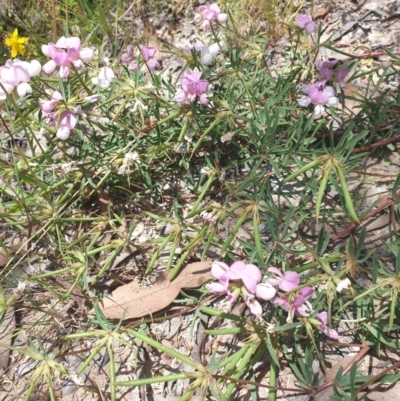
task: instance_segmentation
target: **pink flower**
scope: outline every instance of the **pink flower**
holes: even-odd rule
[[[36,60],[29,62],[15,59],[13,60],[7,60],[6,64],[0,68],[0,81],[4,87],[5,91],[1,87],[0,92],[0,100],[5,100],[7,93],[11,93],[17,87],[17,92],[20,97],[24,97],[28,93],[32,93],[32,89],[29,83],[31,77],[36,76],[41,72],[41,64]]]
[[[72,112],[68,110],[65,110],[61,113],[59,121],[59,126],[67,126],[71,131],[75,126],[77,121],[75,113]]]
[[[132,62],[128,67],[129,70],[132,71],[132,72],[137,70],[138,65],[136,61],[132,61]]]
[[[303,85],[302,89],[304,93],[309,96],[303,96],[298,102],[301,107],[306,107],[311,103],[315,105],[315,115],[317,116],[323,114],[325,110],[324,105],[330,105],[334,106],[339,103],[339,99],[335,96],[335,92],[333,87],[325,85],[324,81],[315,84]]]
[[[344,80],[344,79],[347,75],[349,71],[350,70],[346,67],[343,67],[337,72],[335,77],[337,82],[340,87],[344,88],[346,87],[346,83]]]
[[[156,49],[154,47],[148,46],[143,46],[141,49],[142,56],[146,63],[149,69],[152,70],[156,69],[160,67],[159,63],[154,57],[156,53]]]
[[[282,297],[274,299],[274,304],[280,306],[288,312],[289,312],[287,320],[288,322],[292,321],[294,314],[302,316],[309,316],[313,311],[312,304],[307,300],[313,295],[313,289],[310,287],[305,287],[300,289],[297,297],[291,302],[290,302],[288,298],[282,298]]]
[[[142,46],[141,51],[143,58],[146,62],[152,58],[153,58],[156,52],[156,50],[154,47],[148,46]]]
[[[269,283],[274,286],[278,286],[282,291],[291,291],[299,286],[300,280],[300,276],[295,272],[287,271],[283,274],[278,268],[274,267],[268,267],[268,271],[273,273],[278,277],[268,279]]]
[[[209,84],[207,80],[201,80],[202,71],[196,71],[188,70],[184,72],[181,83],[183,91],[181,91],[176,94],[174,99],[179,103],[190,103],[195,101],[196,97],[199,97],[201,103],[205,105],[209,102],[206,92],[208,91]]]
[[[310,34],[311,34],[319,29],[318,28],[317,25],[313,22],[311,16],[303,15],[298,15],[297,18],[297,24],[300,28],[304,29]]]
[[[61,93],[57,91],[55,91],[52,96],[50,101],[39,101],[39,106],[41,110],[47,113],[48,113],[52,112],[57,105],[59,101],[63,100]]]
[[[334,340],[338,340],[339,336],[338,332],[335,330],[328,327],[328,312],[324,311],[316,315],[317,318],[321,323],[318,328],[328,337]]]
[[[210,28],[211,24],[210,24],[212,20],[216,19],[221,23],[225,23],[227,19],[227,14],[222,13],[218,5],[215,3],[208,7],[206,6],[200,6],[198,9],[199,13],[195,14],[195,22],[202,22],[202,28],[206,30]]]
[[[75,127],[77,119],[75,113],[72,112],[68,110],[65,110],[61,113],[58,125],[58,130],[56,134],[57,138],[61,140],[66,140],[70,136],[71,130]]]
[[[253,294],[247,294],[246,297],[246,303],[250,311],[253,315],[260,316],[262,313],[262,307]]]
[[[245,286],[250,292],[255,293],[257,288],[257,284],[261,281],[262,277],[261,273],[257,266],[250,264],[246,264],[242,261],[238,261],[233,263],[230,267],[222,262],[214,262],[212,265],[212,272],[213,276],[219,280],[221,284],[227,288],[230,281],[241,280]]]
[[[126,53],[123,53],[120,58],[121,62],[126,63],[130,62],[133,60],[134,54],[134,47],[131,45],[130,44],[127,48],[127,49]]]

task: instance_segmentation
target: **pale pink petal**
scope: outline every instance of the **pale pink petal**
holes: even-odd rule
[[[41,71],[41,67],[42,69],[40,62],[37,60],[33,60],[29,63],[28,72],[31,78],[32,77],[37,76]]]
[[[94,50],[90,48],[84,48],[80,50],[79,55],[80,59],[83,61],[88,62],[92,60],[94,56]]]
[[[212,283],[207,286],[207,288],[213,293],[218,294],[222,294],[227,292],[227,289],[222,284],[218,283]]]
[[[296,272],[288,271],[284,273],[284,275],[283,279],[279,285],[279,288],[283,291],[291,291],[297,287],[299,287],[298,286],[300,282],[300,277]]]
[[[257,285],[256,290],[256,295],[260,298],[264,300],[270,300],[275,297],[276,293],[276,289],[271,285],[267,282],[263,283],[261,283]]]
[[[151,70],[158,69],[160,66],[159,62],[155,59],[154,58],[150,58],[146,63],[149,69]]]
[[[226,22],[227,20],[227,14],[224,13],[220,13],[217,18],[218,21],[222,24]]]
[[[56,134],[57,138],[61,140],[66,140],[69,138],[71,131],[67,126],[60,126]]]
[[[66,126],[70,129],[72,130],[75,126],[77,121],[75,113],[72,112],[68,110],[64,110],[60,115],[59,126]]]
[[[49,60],[46,64],[43,65],[43,69],[44,73],[48,74],[48,75],[52,74],[55,70],[57,66],[57,65],[53,60]]]
[[[247,294],[246,299],[246,303],[249,308],[251,313],[256,316],[260,316],[262,313],[262,308],[259,302],[255,299],[254,295],[250,294]]]
[[[310,97],[308,96],[304,96],[298,100],[298,102],[299,106],[304,107],[308,107],[310,105],[311,101]]]
[[[182,104],[186,103],[188,99],[187,97],[187,93],[185,91],[181,91],[177,93],[174,98],[175,101]]]
[[[63,66],[61,66],[59,70],[59,76],[63,79],[64,79],[68,78],[69,74],[69,67]]]
[[[214,262],[213,261],[211,268],[211,272],[214,278],[218,279],[225,273],[229,270],[229,266],[226,264],[222,262],[218,261]]]
[[[201,104],[206,106],[207,105],[209,104],[209,100],[207,96],[208,95],[204,93],[199,97],[200,101]]]

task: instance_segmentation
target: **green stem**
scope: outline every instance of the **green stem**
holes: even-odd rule
[[[276,387],[276,382],[278,375],[279,371],[279,367],[276,363],[275,360],[276,358],[271,358],[270,373],[270,381],[269,385],[273,387]],[[278,339],[276,335],[271,336],[271,340],[274,350],[276,356],[277,358],[278,345]],[[276,389],[269,389],[268,401],[275,401],[276,399]]]

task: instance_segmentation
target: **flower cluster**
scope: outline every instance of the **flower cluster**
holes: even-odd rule
[[[212,20],[216,19],[221,23],[225,23],[227,19],[227,14],[222,13],[218,5],[217,4],[213,4],[208,7],[206,6],[200,6],[198,9],[199,13],[195,13],[195,22],[199,23],[202,22],[201,27],[206,30],[210,28]]]
[[[252,264],[246,264],[242,261],[238,261],[233,263],[230,267],[226,264],[222,262],[213,262],[211,270],[214,277],[219,280],[219,283],[212,283],[209,287],[211,292],[219,294],[227,294],[228,303],[233,304],[241,293],[250,310],[255,315],[261,315],[262,309],[260,303],[256,300],[255,295],[264,300],[271,300],[276,294],[276,290],[269,282],[261,283],[262,275],[258,267]]]
[[[29,83],[31,77],[37,76],[41,70],[41,64],[36,60],[29,62],[15,59],[13,60],[7,60],[6,64],[0,68],[0,100],[5,100],[7,94],[12,92],[16,88],[19,96],[22,97],[28,93],[32,93],[32,89]]]
[[[313,84],[302,85],[303,94],[307,95],[298,100],[298,104],[302,107],[306,107],[311,104],[315,105],[315,116],[319,116],[323,115],[326,105],[337,106],[340,100],[336,96],[334,88],[326,83],[331,80],[335,74],[336,84],[343,88],[347,85],[344,80],[349,71],[347,67],[342,67],[335,72],[333,69],[337,64],[338,60],[323,61],[321,60],[316,63],[316,68],[321,80]]]
[[[52,74],[58,66],[60,67],[59,72],[60,77],[63,79],[67,78],[69,75],[71,64],[79,71],[83,66],[83,61],[87,62],[93,59],[94,55],[94,51],[89,48],[81,48],[81,40],[77,37],[68,37],[70,38],[61,37],[56,44],[52,43],[42,46],[42,53],[52,59],[43,66],[43,71],[47,74]]]
[[[221,262],[214,262],[211,269],[212,275],[220,282],[210,284],[208,287],[211,292],[218,294],[227,294],[228,306],[233,304],[238,298],[241,295],[249,308],[251,313],[257,316],[262,315],[262,307],[256,298],[267,301],[273,299],[277,293],[277,286],[282,292],[288,293],[274,299],[274,304],[280,306],[288,312],[287,322],[292,322],[294,314],[303,317],[310,317],[314,310],[309,300],[313,294],[313,288],[306,286],[296,290],[300,283],[300,276],[295,272],[287,271],[283,274],[280,270],[275,267],[269,267],[267,271],[271,273],[271,277],[262,282],[263,277],[258,267],[252,264],[246,264],[242,261],[236,261],[230,267],[226,264]],[[325,335],[333,339],[338,339],[338,334],[335,330],[328,328],[328,313],[323,311],[316,315],[316,319],[310,319]]]
[[[202,75],[202,71],[193,71],[188,69],[183,74],[181,86],[182,86],[182,90],[176,94],[174,98],[177,102],[182,104],[187,103],[191,103],[195,101],[198,96],[200,101],[204,105],[208,105],[209,101],[207,97],[207,93],[209,85],[209,81],[200,79]]]

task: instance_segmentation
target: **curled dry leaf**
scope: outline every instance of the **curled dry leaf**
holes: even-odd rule
[[[141,288],[137,282],[132,282],[117,289],[108,297],[103,299],[101,307],[102,311],[107,318],[120,319],[125,310],[124,319],[137,318],[154,313],[168,306],[177,296],[182,288],[195,288],[200,286],[212,279],[211,270],[211,261],[199,262],[189,264],[172,283],[169,279],[170,271],[162,272],[154,284],[152,288]]]

